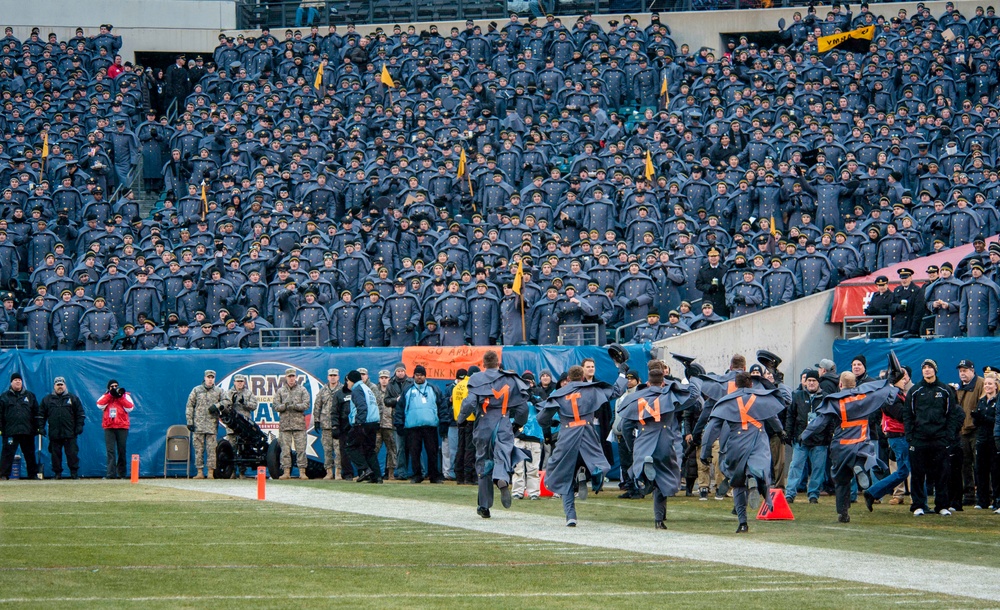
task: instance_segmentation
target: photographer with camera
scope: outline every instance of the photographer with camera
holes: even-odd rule
[[[98,399],[97,404],[102,411],[102,425],[105,437],[107,469],[105,479],[123,478],[126,476],[126,444],[130,422],[130,414],[134,408],[134,403],[131,396],[124,388],[120,387],[116,380],[112,379],[107,383],[107,392]]]
[[[204,479],[203,469],[207,453],[207,478],[213,479],[216,462],[216,451],[219,417],[210,413],[210,407],[217,405],[225,398],[221,388],[215,385],[216,374],[214,370],[205,370],[203,382],[191,390],[186,405],[186,416],[187,426],[193,436],[193,443],[195,455],[196,471],[195,479]]]

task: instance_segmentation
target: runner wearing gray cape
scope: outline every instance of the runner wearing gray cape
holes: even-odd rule
[[[603,406],[622,395],[628,386],[624,374],[628,365],[623,363],[619,365],[620,373],[614,385],[595,380],[588,382],[584,381],[584,368],[578,365],[572,366],[567,373],[568,383],[556,391],[544,402],[538,416],[538,423],[543,427],[550,426],[557,412],[560,423],[560,435],[546,467],[546,487],[562,497],[567,526],[575,527],[577,523],[574,495],[575,479],[579,480],[579,491],[581,499],[585,499],[587,479],[591,480],[594,493],[599,493],[603,487],[605,475],[611,467],[603,452],[600,436],[594,424],[597,411]],[[584,464],[576,478],[577,464],[581,459]]]
[[[499,357],[495,351],[489,350],[484,355],[484,371],[476,373],[469,378],[468,395],[463,401],[457,421],[465,421],[472,413],[476,415],[472,438],[476,448],[476,468],[479,479],[478,504],[477,513],[484,518],[489,518],[494,497],[493,484],[501,490],[501,502],[504,508],[510,508],[512,497],[510,488],[511,476],[516,464],[531,459],[528,454],[514,445],[515,426],[518,430],[527,422],[528,414],[527,401],[529,385],[515,373],[499,369]]]
[[[838,520],[843,523],[850,522],[849,512],[852,480],[857,479],[858,487],[863,491],[867,490],[871,481],[870,473],[877,461],[875,443],[871,441],[868,426],[868,416],[897,399],[901,390],[896,384],[902,384],[902,368],[891,352],[889,366],[889,379],[869,382],[855,387],[856,381],[853,374],[848,372],[842,373],[840,381],[841,391],[825,396],[816,411],[816,416],[799,437],[804,441],[814,435],[822,435],[832,428],[829,462],[835,485]]]
[[[720,469],[728,479],[734,495],[734,506],[739,522],[737,533],[748,532],[747,517],[748,493],[758,494],[770,505],[771,462],[770,445],[765,427],[765,423],[784,434],[782,425],[777,415],[785,408],[778,389],[754,388],[752,376],[740,372],[734,379],[736,389],[719,400],[713,409],[702,439],[702,448],[700,458],[704,461],[710,458],[712,445],[717,438],[720,443]],[[750,505],[759,505],[755,494]]]
[[[677,380],[665,378],[663,363],[659,361],[651,361],[648,365],[648,382],[620,401],[616,410],[622,421],[623,436],[638,431],[633,444],[633,464],[630,472],[635,480],[644,481],[647,491],[652,486],[655,529],[666,529],[665,520],[667,498],[675,494],[680,488],[683,447],[680,426],[677,413],[692,408],[700,408],[702,401],[701,392],[696,385],[682,386]]]

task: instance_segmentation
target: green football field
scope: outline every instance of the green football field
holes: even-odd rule
[[[969,591],[944,593],[763,569],[753,563],[735,565],[474,530],[475,488],[397,483],[378,486],[345,482],[269,482],[269,502],[224,495],[219,482],[113,482],[60,482],[0,483],[0,607],[285,608],[314,607],[382,608],[637,607],[653,604],[690,607],[824,608],[920,606],[966,608],[996,607],[1000,602],[961,596]],[[818,505],[794,504],[795,522],[751,522],[751,537],[736,539],[730,503],[674,497],[668,505],[668,533],[653,531],[650,501],[624,501],[603,493],[579,504],[580,532],[600,536],[602,525],[626,526],[670,545],[671,533],[706,534],[724,543],[751,540],[808,548],[821,563],[825,549],[875,554],[889,565],[906,557],[951,561],[956,572],[975,566],[1000,574],[1000,516],[971,510],[952,518],[912,518],[904,507],[879,506],[872,515],[856,504],[852,524],[836,524],[832,497]],[[505,517],[524,525],[545,517],[561,517],[559,500],[516,501],[510,512],[497,507],[490,526],[503,527]],[[307,495],[314,503],[338,497],[370,500],[374,509],[328,510],[281,500],[282,492]],[[472,515],[463,527],[447,527],[425,521],[437,509]],[[379,516],[378,505],[406,506],[413,502],[413,516],[390,518]],[[240,491],[252,496],[252,482],[244,482]]]

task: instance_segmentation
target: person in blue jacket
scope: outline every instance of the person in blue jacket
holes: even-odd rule
[[[439,426],[442,421],[450,422],[452,418],[445,415],[450,406],[445,402],[442,392],[427,382],[427,370],[422,364],[414,367],[413,384],[399,397],[394,414],[394,425],[399,435],[405,435],[412,470],[411,483],[420,484],[424,479],[421,464],[421,452],[426,450],[427,462],[427,476],[432,484],[444,483],[444,479],[439,464]]]
[[[351,424],[348,441],[348,450],[352,461],[360,473],[355,482],[383,483],[376,451],[376,439],[380,424],[380,414],[376,398],[371,389],[364,383],[360,372],[353,370],[348,373],[345,388],[350,394],[349,420]]]

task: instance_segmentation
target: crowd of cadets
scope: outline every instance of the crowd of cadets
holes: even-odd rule
[[[22,43],[9,27],[0,42],[0,126],[4,133],[0,171],[0,283],[7,289],[0,324],[6,331],[26,330],[32,349],[241,348],[258,345],[261,327],[300,327],[338,346],[555,343],[562,325],[593,323],[602,331],[635,321],[646,322],[636,340],[653,340],[826,290],[844,279],[1000,232],[997,171],[998,69],[992,58],[1000,22],[991,8],[966,18],[950,5],[937,17],[925,7],[886,16],[842,6],[797,13],[774,49],[735,41],[723,54],[677,46],[657,14],[646,28],[630,17],[603,27],[587,15],[567,24],[552,16],[443,31],[395,26],[363,37],[351,26],[236,39],[222,35],[212,57],[179,58],[161,74],[121,60],[111,24],[63,42],[34,30]],[[940,314],[966,293],[995,322],[1000,301],[992,276],[999,260],[985,255],[975,264],[940,285],[930,311]],[[817,53],[816,37],[874,23],[870,51]],[[151,218],[142,218],[128,181],[140,166],[147,187],[163,189],[164,199]],[[515,268],[526,271],[521,297],[512,290]],[[951,327],[971,334],[980,327],[968,321]],[[162,115],[167,107],[180,108],[173,124]],[[958,281],[986,287],[964,292]]]

